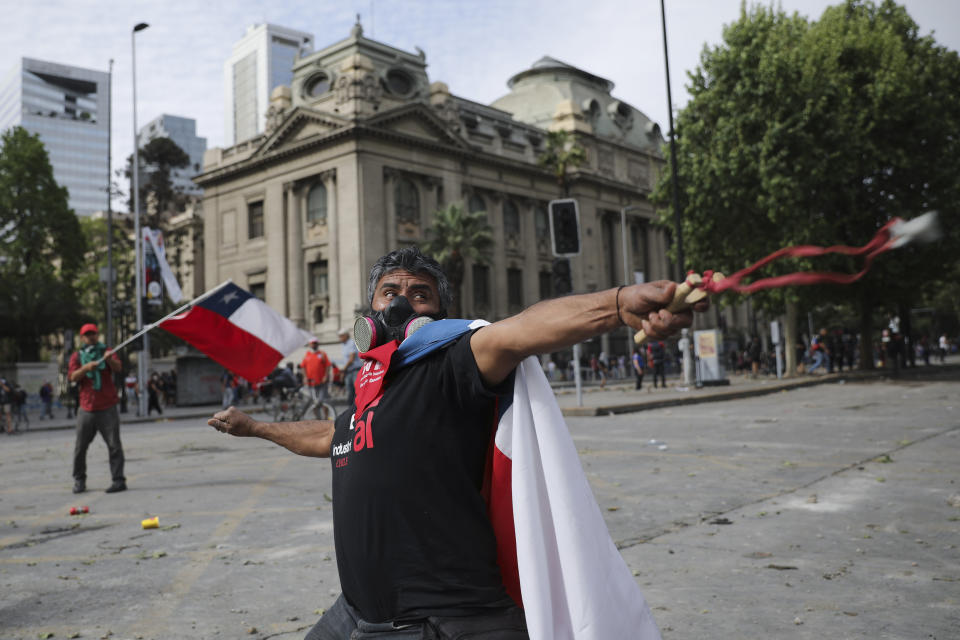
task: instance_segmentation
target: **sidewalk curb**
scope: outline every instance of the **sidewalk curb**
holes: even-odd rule
[[[864,371],[858,370],[847,373],[837,373],[818,376],[761,383],[746,389],[717,390],[697,395],[681,395],[669,398],[659,398],[638,402],[576,407],[561,408],[562,414],[569,417],[590,417],[628,413],[679,406],[740,399],[750,397],[754,397],[829,383],[840,384],[850,381],[879,380],[893,378],[888,370],[876,370]],[[898,376],[902,378],[925,377],[928,373],[935,375],[960,372],[960,365],[941,365],[934,367],[917,367],[901,370]],[[682,392],[688,394],[695,390]]]
[[[207,419],[221,407],[211,407],[197,407],[194,411],[186,407],[182,413],[171,413],[148,417],[120,415],[120,421],[121,425],[149,423],[160,423],[172,420],[189,419]],[[75,429],[74,418],[60,420],[56,423],[38,424],[31,423],[31,427],[19,433]]]

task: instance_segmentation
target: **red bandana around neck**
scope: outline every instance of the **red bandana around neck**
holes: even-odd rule
[[[357,376],[354,421],[359,420],[364,411],[382,396],[385,377],[392,357],[399,345],[394,339],[385,344],[360,354],[360,358],[365,361]]]

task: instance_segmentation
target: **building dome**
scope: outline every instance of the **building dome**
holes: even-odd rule
[[[659,127],[644,114],[630,105],[612,96],[613,82],[551,57],[543,56],[529,68],[514,75],[508,82],[510,93],[493,102],[491,106],[511,113],[516,120],[545,129],[567,128],[558,121],[562,116],[568,123],[572,114],[580,124],[576,130],[588,132],[599,137],[642,148],[658,148],[663,141]]]

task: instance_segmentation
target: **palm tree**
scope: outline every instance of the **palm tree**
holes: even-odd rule
[[[450,282],[453,295],[453,304],[449,314],[453,317],[457,317],[461,314],[460,296],[465,270],[465,263],[468,259],[481,264],[488,262],[493,244],[492,230],[483,211],[467,212],[460,203],[452,203],[434,213],[433,222],[427,230],[428,240],[425,244],[425,249],[439,261]]]
[[[584,148],[578,144],[576,140],[568,130],[548,131],[545,143],[545,151],[538,158],[539,165],[550,170],[556,178],[564,197],[569,197],[569,186],[567,180],[568,171],[575,169],[586,161],[586,153]]]

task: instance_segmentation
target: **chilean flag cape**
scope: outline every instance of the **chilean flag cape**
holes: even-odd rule
[[[556,399],[537,359],[529,356],[515,371],[512,393],[499,399],[499,417],[488,461],[484,491],[498,544],[498,561],[507,591],[524,609],[531,640],[563,640],[660,639],[660,634],[638,585],[613,542],[587,480]],[[440,320],[424,326],[401,344],[390,367],[405,366],[446,345],[468,331],[489,324],[481,320]]]
[[[231,282],[227,282],[210,295],[195,304],[186,311],[159,322],[158,326],[186,341],[232,372],[252,382],[259,381],[274,370],[282,358],[308,342],[311,336],[248,292]]]

